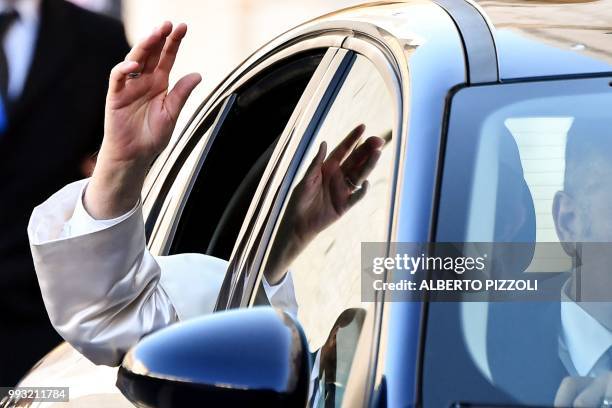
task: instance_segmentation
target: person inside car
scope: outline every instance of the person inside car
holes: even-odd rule
[[[491,302],[488,309],[487,330],[487,357],[493,380],[498,387],[522,403],[574,407],[608,406],[612,401],[612,309],[610,305],[610,290],[612,283],[609,266],[612,261],[609,250],[612,240],[610,220],[610,205],[612,192],[607,181],[612,173],[609,155],[612,150],[612,142],[607,133],[610,128],[610,121],[577,116],[568,131],[565,146],[563,188],[555,193],[552,205],[552,217],[558,239],[567,255],[573,260],[572,270],[549,274],[550,278],[540,279],[544,298],[537,302]],[[505,261],[517,271],[524,272],[532,256],[525,263],[520,254]],[[521,234],[521,242],[527,242],[530,234]],[[548,294],[555,297],[547,301]]]
[[[563,286],[560,307],[562,332],[560,336],[560,358],[567,372],[560,385],[555,398],[555,406],[612,406],[612,309],[609,304],[612,282],[609,266],[612,261],[609,248],[612,241],[612,230],[610,208],[612,200],[612,190],[608,181],[612,173],[612,164],[609,158],[612,151],[612,140],[609,135],[611,121],[591,118],[576,118],[568,134],[565,153],[565,167],[564,188],[556,194],[553,205],[553,213],[557,235],[566,253],[579,263],[580,269],[573,272]]]
[[[67,185],[34,210],[27,228],[40,287],[51,322],[61,336],[95,364],[118,365],[124,354],[145,335],[177,321],[212,312],[228,261],[199,254],[184,254],[165,257],[153,257],[146,248],[140,194],[148,168],[153,160],[168,144],[178,116],[188,97],[201,80],[200,74],[189,74],[180,79],[172,90],[168,91],[169,75],[187,28],[183,23],[173,28],[167,21],[131,50],[126,59],[112,70],[106,104],[104,139],[92,177]],[[326,144],[322,143],[308,170],[292,194],[280,227],[287,238],[274,251],[263,278],[266,295],[271,304],[293,314],[297,311],[291,276],[287,271],[292,259],[322,230],[338,219],[366,194],[368,185],[366,179],[378,160],[384,141],[377,137],[370,137],[358,145],[365,126],[359,125],[328,156]]]

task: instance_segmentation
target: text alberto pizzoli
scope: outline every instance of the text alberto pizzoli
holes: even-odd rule
[[[382,279],[375,279],[372,284],[375,291],[385,290],[394,291],[479,291],[483,290],[492,291],[538,291],[538,280],[508,279],[425,279],[418,282],[407,279],[391,282],[386,282]],[[421,255],[416,257],[406,254],[398,254],[394,257],[377,257],[373,259],[372,272],[376,275],[381,275],[387,270],[403,271],[413,275],[419,270],[442,271],[452,271],[458,275],[471,271],[483,272],[486,268],[486,255],[479,257],[441,257]]]

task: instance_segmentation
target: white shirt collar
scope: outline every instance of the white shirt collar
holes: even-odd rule
[[[41,0],[18,0],[13,2],[6,0],[0,0],[0,13],[10,8],[14,8],[18,12],[20,20],[26,23],[37,23],[39,19],[40,11],[40,6]]]
[[[561,317],[564,339],[573,364],[579,375],[586,376],[589,374],[603,354],[612,346],[612,333],[587,312],[577,303],[571,300],[566,294],[566,288],[568,284],[567,281],[562,290]]]

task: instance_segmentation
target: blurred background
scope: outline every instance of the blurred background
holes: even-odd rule
[[[228,0],[221,1],[207,0],[70,0],[80,6],[111,15],[122,20],[125,26],[128,41],[132,44],[145,35],[156,25],[165,20],[189,24],[190,33],[183,43],[183,51],[179,55],[173,74],[174,79],[193,71],[197,71],[204,75],[204,82],[198,87],[179,120],[179,125],[188,119],[200,100],[234,68],[258,48],[280,34],[303,22],[338,9],[368,2],[364,0]],[[547,18],[548,25],[536,20],[528,4],[538,1],[504,0],[476,0],[496,22],[496,28],[503,28],[505,22],[522,21],[524,28],[520,30],[524,35],[537,37],[553,45],[565,48],[568,38],[574,38],[576,33],[571,30],[554,30],[554,35],[549,31],[562,21],[565,26],[571,21],[577,26],[597,27],[608,23],[609,13],[604,4],[585,5],[583,1],[560,1],[542,0],[538,3],[559,3],[550,8],[555,10]],[[595,31],[591,37],[584,39],[589,46],[585,53],[601,58],[611,58],[611,55],[601,55],[606,48],[601,43],[605,38]],[[579,50],[584,44],[573,44]]]
[[[156,25],[167,19],[175,23],[182,22],[188,23],[190,32],[184,41],[172,75],[173,80],[192,71],[200,72],[204,77],[204,81],[195,92],[180,118],[178,128],[190,115],[197,106],[197,101],[208,93],[234,68],[257,49],[278,35],[301,23],[337,9],[363,3],[363,0],[226,0],[222,1],[206,0],[72,0],[78,5],[122,19],[125,26],[128,41],[132,44],[145,35]]]

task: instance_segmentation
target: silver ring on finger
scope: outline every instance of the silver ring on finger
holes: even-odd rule
[[[130,79],[135,79],[139,77],[140,77],[141,73],[139,72],[131,72],[127,74],[127,77]]]
[[[354,191],[361,189],[361,187],[360,185],[356,185],[348,176],[345,176],[345,181],[350,188]]]

